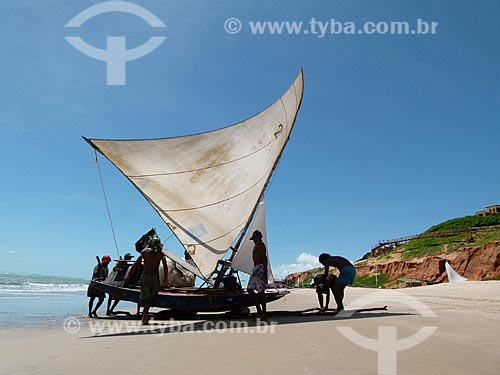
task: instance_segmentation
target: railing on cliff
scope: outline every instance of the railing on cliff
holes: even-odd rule
[[[471,227],[444,231],[434,232],[426,232],[419,234],[411,235],[397,238],[389,240],[381,240],[375,245],[371,248],[371,255],[374,256],[378,255],[379,251],[385,248],[390,246],[392,247],[401,245],[415,239],[429,238],[434,237],[447,237],[456,235],[460,234],[469,233],[475,232],[481,230],[489,230],[500,229],[500,225],[492,225],[494,226]]]

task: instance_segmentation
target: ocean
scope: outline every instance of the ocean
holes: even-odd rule
[[[89,281],[84,279],[53,276],[0,272],[0,327],[48,322],[56,323],[70,316],[81,316],[86,315],[88,307],[88,300],[86,292]],[[104,315],[105,303],[99,312]]]

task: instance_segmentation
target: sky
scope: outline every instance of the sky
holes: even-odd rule
[[[122,139],[171,137],[213,130],[245,119],[268,107],[286,91],[303,66],[305,83],[303,102],[293,132],[266,197],[267,233],[271,262],[278,276],[315,266],[315,258],[324,251],[357,260],[380,240],[419,233],[447,219],[469,215],[491,204],[500,204],[500,109],[500,44],[499,1],[352,0],[304,1],[287,0],[219,1],[132,1],[155,15],[167,27],[155,29],[137,15],[111,11],[90,18],[78,28],[63,27],[77,14],[100,1],[38,1],[4,0],[0,1],[0,171],[0,270],[89,278],[97,255],[116,254],[93,152],[81,137]],[[153,226],[164,240],[171,233],[144,198],[104,157],[99,158],[120,254],[133,251],[136,239]],[[125,36],[127,50],[139,46],[155,35],[167,37],[153,52],[125,64],[125,85],[107,85],[106,63],[83,54],[64,39],[75,35],[97,48],[106,49],[108,36]],[[338,25],[403,22],[415,28],[419,20],[438,23],[434,33],[394,34],[380,32],[358,34],[338,33]],[[252,33],[252,24],[269,21],[304,23],[300,33]],[[166,247],[182,255],[181,245],[172,237],[165,242]],[[322,34],[317,23],[313,31],[311,21],[337,26]],[[235,32],[231,17],[241,21],[241,31]]]

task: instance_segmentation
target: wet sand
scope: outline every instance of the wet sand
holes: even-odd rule
[[[382,290],[351,288],[346,289],[346,307],[348,311],[340,316],[270,316],[270,325],[265,326],[248,319],[228,320],[220,316],[201,316],[194,320],[152,321],[150,326],[142,328],[137,320],[122,316],[111,319],[90,319],[81,316],[67,322],[66,328],[74,333],[66,332],[62,324],[42,324],[0,329],[0,374],[62,374],[79,375],[95,373],[104,374],[193,374],[197,373],[220,374],[384,374],[396,370],[398,374],[468,374],[500,375],[500,281],[437,285],[398,290],[394,295]],[[315,293],[310,290],[293,290],[290,295],[269,305],[270,310],[300,310],[318,306]],[[388,306],[388,312],[352,313],[351,308]],[[381,348],[377,351],[361,347],[370,345]],[[431,334],[421,342],[422,330]]]

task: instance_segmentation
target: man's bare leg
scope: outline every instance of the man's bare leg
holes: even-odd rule
[[[144,306],[142,317],[142,324],[144,325],[148,325],[149,321],[149,317],[148,313],[150,308],[150,306]]]
[[[103,303],[104,301],[104,297],[100,298],[99,299],[99,300],[97,304],[96,305],[96,306],[92,312],[92,314],[94,318],[98,318],[97,311]]]
[[[334,288],[334,297],[337,305],[336,314],[345,309],[344,308],[343,302],[344,296],[344,289],[345,289],[347,285],[343,283],[337,281],[334,285],[333,290]]]
[[[91,318],[93,317],[92,313],[93,305],[95,298],[96,297],[91,297],[89,303],[88,317]]]
[[[260,297],[255,291],[251,289],[247,289],[249,294],[253,296],[251,297],[254,299],[257,312],[257,315],[259,318],[262,313],[261,307],[260,304],[261,304]]]
[[[106,312],[106,315],[109,316],[111,315],[111,311],[112,311],[111,305],[113,300],[113,298],[110,294],[108,297]]]
[[[140,305],[138,302],[137,305],[136,315],[139,315],[137,316],[141,315],[140,312]]]
[[[319,291],[315,292],[317,293],[318,301],[321,309],[325,308],[324,307],[323,302],[323,294]]]
[[[115,315],[115,314],[114,310],[120,301],[119,299],[115,298],[113,298],[113,303],[110,309],[109,306],[110,304],[108,300],[108,309],[106,315]]]
[[[263,290],[260,294],[259,292],[260,302],[262,306],[262,312],[261,317],[263,320],[267,320],[266,302],[265,297],[264,291]]]

